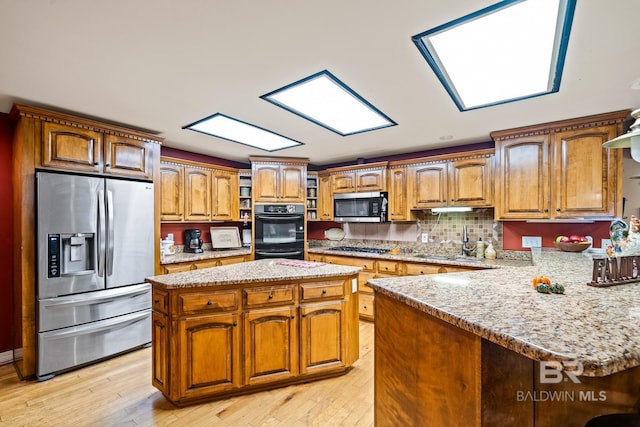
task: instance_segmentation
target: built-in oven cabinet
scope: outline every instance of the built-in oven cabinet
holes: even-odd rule
[[[304,259],[305,223],[305,207],[301,204],[256,204],[254,218],[254,259],[282,258],[297,259]]]
[[[357,166],[331,168],[326,171],[330,173],[332,182],[332,194],[360,192],[387,191],[387,166],[388,162],[378,162]]]
[[[254,203],[306,203],[306,180],[308,159],[292,159],[290,162],[285,159],[251,157],[252,168],[253,194]]]

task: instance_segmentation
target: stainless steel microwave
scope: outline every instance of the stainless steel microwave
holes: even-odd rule
[[[350,193],[334,194],[334,221],[339,222],[366,222],[375,223],[387,221],[388,196],[388,192],[364,192],[360,193]]]

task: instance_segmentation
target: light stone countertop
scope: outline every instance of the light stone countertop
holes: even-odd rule
[[[296,280],[342,276],[357,274],[362,268],[328,264],[310,263],[302,260],[301,265],[313,265],[309,267],[283,265],[283,263],[290,263],[294,260],[276,259],[265,259],[222,266],[200,269],[177,273],[154,276],[146,278],[145,281],[164,289],[171,289],[256,283],[270,282],[286,280]]]
[[[640,365],[640,283],[625,284],[604,288],[586,286],[592,279],[593,262],[590,254],[534,249],[532,253],[533,265],[528,267],[510,267],[446,274],[373,279],[367,282],[374,290],[534,360],[581,361],[584,376],[604,376]],[[532,289],[532,277],[543,275],[565,286],[565,294],[541,294]]]
[[[174,263],[189,262],[226,257],[244,255],[249,255],[252,253],[251,248],[244,248],[219,250],[209,250],[205,249],[202,253],[198,254],[185,252],[182,251],[172,255],[165,255],[161,256],[161,265],[174,264]]]

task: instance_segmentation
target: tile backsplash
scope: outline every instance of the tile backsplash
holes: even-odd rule
[[[503,240],[503,226],[501,222],[494,221],[494,213],[492,208],[476,209],[471,212],[455,213],[446,213],[433,215],[429,212],[419,212],[417,222],[397,222],[377,224],[357,223],[348,223],[342,224],[346,239],[421,243],[422,233],[428,233],[429,243],[443,245],[460,245],[462,241],[463,225],[467,226],[468,237],[470,241],[477,241],[479,237],[486,242],[492,242],[497,249],[501,249]]]

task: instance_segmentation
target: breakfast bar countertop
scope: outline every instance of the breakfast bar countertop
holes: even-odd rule
[[[640,365],[640,282],[601,288],[587,286],[592,277],[593,262],[590,254],[534,249],[532,253],[533,265],[528,267],[506,267],[448,274],[372,279],[367,282],[375,291],[472,333],[533,360],[546,361],[581,361],[584,376],[605,376]],[[537,276],[548,276],[553,283],[561,283],[565,288],[565,294],[542,294],[532,288],[532,279]]]
[[[359,272],[362,268],[304,261],[281,259],[265,259],[263,260],[253,261],[170,274],[147,277],[145,281],[162,288],[171,289],[229,285],[266,282],[273,282],[287,280],[298,280],[353,275]]]

